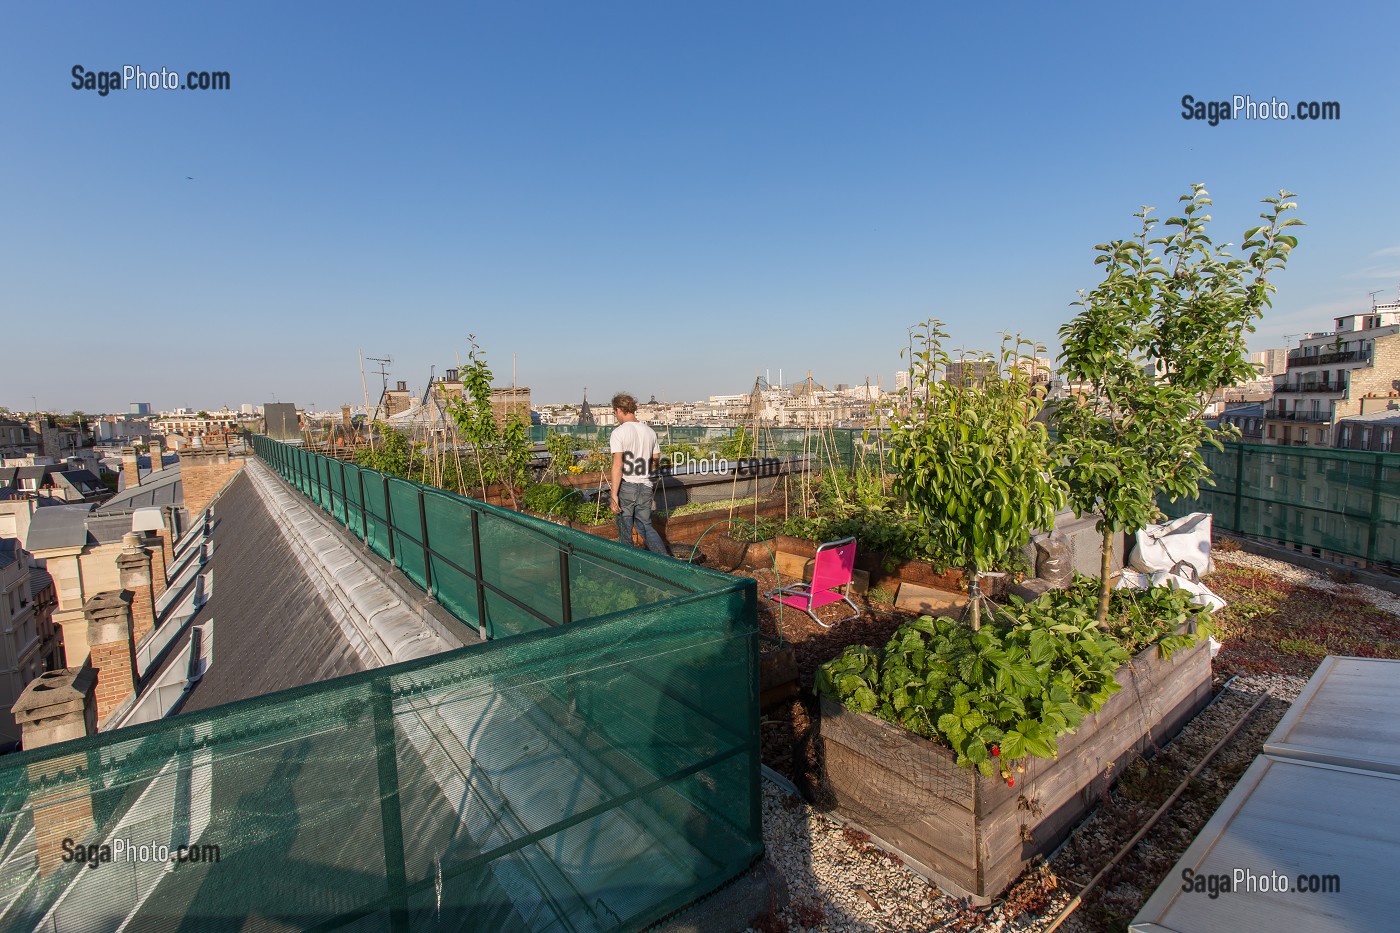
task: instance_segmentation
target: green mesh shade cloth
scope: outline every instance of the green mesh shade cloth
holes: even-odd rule
[[[1204,452],[1216,485],[1203,487],[1198,499],[1159,502],[1170,518],[1198,511],[1212,512],[1214,528],[1273,540],[1288,545],[1310,546],[1392,567],[1400,566],[1400,455],[1374,452],[1235,443],[1228,443],[1221,452],[1208,447]]]
[[[379,553],[407,554],[404,572],[427,579],[446,607],[472,621],[484,589],[490,641],[439,655],[0,758],[0,929],[60,931],[204,931],[379,930],[592,931],[645,929],[743,874],[761,855],[757,689],[758,649],[754,583],[600,541],[574,542],[575,532],[390,479],[259,437],[256,453]],[[63,860],[65,837],[99,855],[96,863]],[[139,846],[194,854],[183,862],[143,860]]]

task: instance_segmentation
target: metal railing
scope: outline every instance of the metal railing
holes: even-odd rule
[[[1317,365],[1326,365],[1341,362],[1366,361],[1370,354],[1359,351],[1334,351],[1325,353],[1289,355],[1286,366],[1290,369],[1297,367]]]
[[[1265,417],[1270,420],[1327,424],[1331,423],[1331,414],[1319,411],[1315,412],[1303,411],[1284,412],[1275,411],[1267,412]]]

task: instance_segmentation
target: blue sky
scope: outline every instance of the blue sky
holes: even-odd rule
[[[757,371],[835,383],[894,378],[907,325],[934,314],[947,322],[955,346],[988,347],[1006,329],[1052,344],[1079,291],[1094,285],[1093,244],[1132,233],[1140,204],[1166,211],[1197,180],[1215,196],[1216,239],[1237,242],[1264,198],[1285,186],[1299,194],[1302,242],[1254,342],[1256,350],[1368,305],[1367,291],[1400,288],[1400,185],[1394,170],[1400,125],[1393,61],[1398,8],[1274,4],[1267,7],[1000,5],[982,10],[925,3],[515,3],[412,6],[329,4],[9,4],[0,29],[0,171],[9,182],[0,223],[0,306],[9,325],[0,370],[0,406],[103,411],[149,400],[159,408],[289,400],[324,408],[362,401],[358,354],[394,357],[393,376],[418,386],[465,354],[473,332],[507,384],[513,355],[537,402],[601,398],[619,389],[671,399],[747,390]],[[1220,101],[1239,93],[1258,99],[1339,101],[1340,121],[1203,123],[1182,119],[1181,96]],[[77,91],[70,86],[76,64],[88,69],[228,70],[230,91]]]

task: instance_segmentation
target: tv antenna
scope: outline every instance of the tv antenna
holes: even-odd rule
[[[1376,296],[1385,290],[1383,289],[1379,289],[1368,293],[1371,300],[1371,309],[1376,311]]]
[[[376,371],[381,375],[382,386],[381,399],[387,390],[388,367],[392,366],[393,362],[393,358],[383,358],[365,357],[369,361],[381,364]]]

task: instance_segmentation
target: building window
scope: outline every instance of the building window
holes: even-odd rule
[[[1382,451],[1389,452],[1393,452],[1394,428],[1388,428],[1384,430],[1382,438]]]
[[[1267,428],[1267,436],[1271,439],[1275,439],[1276,435],[1276,425],[1270,424]]]
[[[1350,426],[1344,426],[1340,428],[1338,446],[1343,448],[1350,447],[1351,431]]]
[[[1361,432],[1361,449],[1369,449],[1371,440],[1371,428],[1363,428]]]

